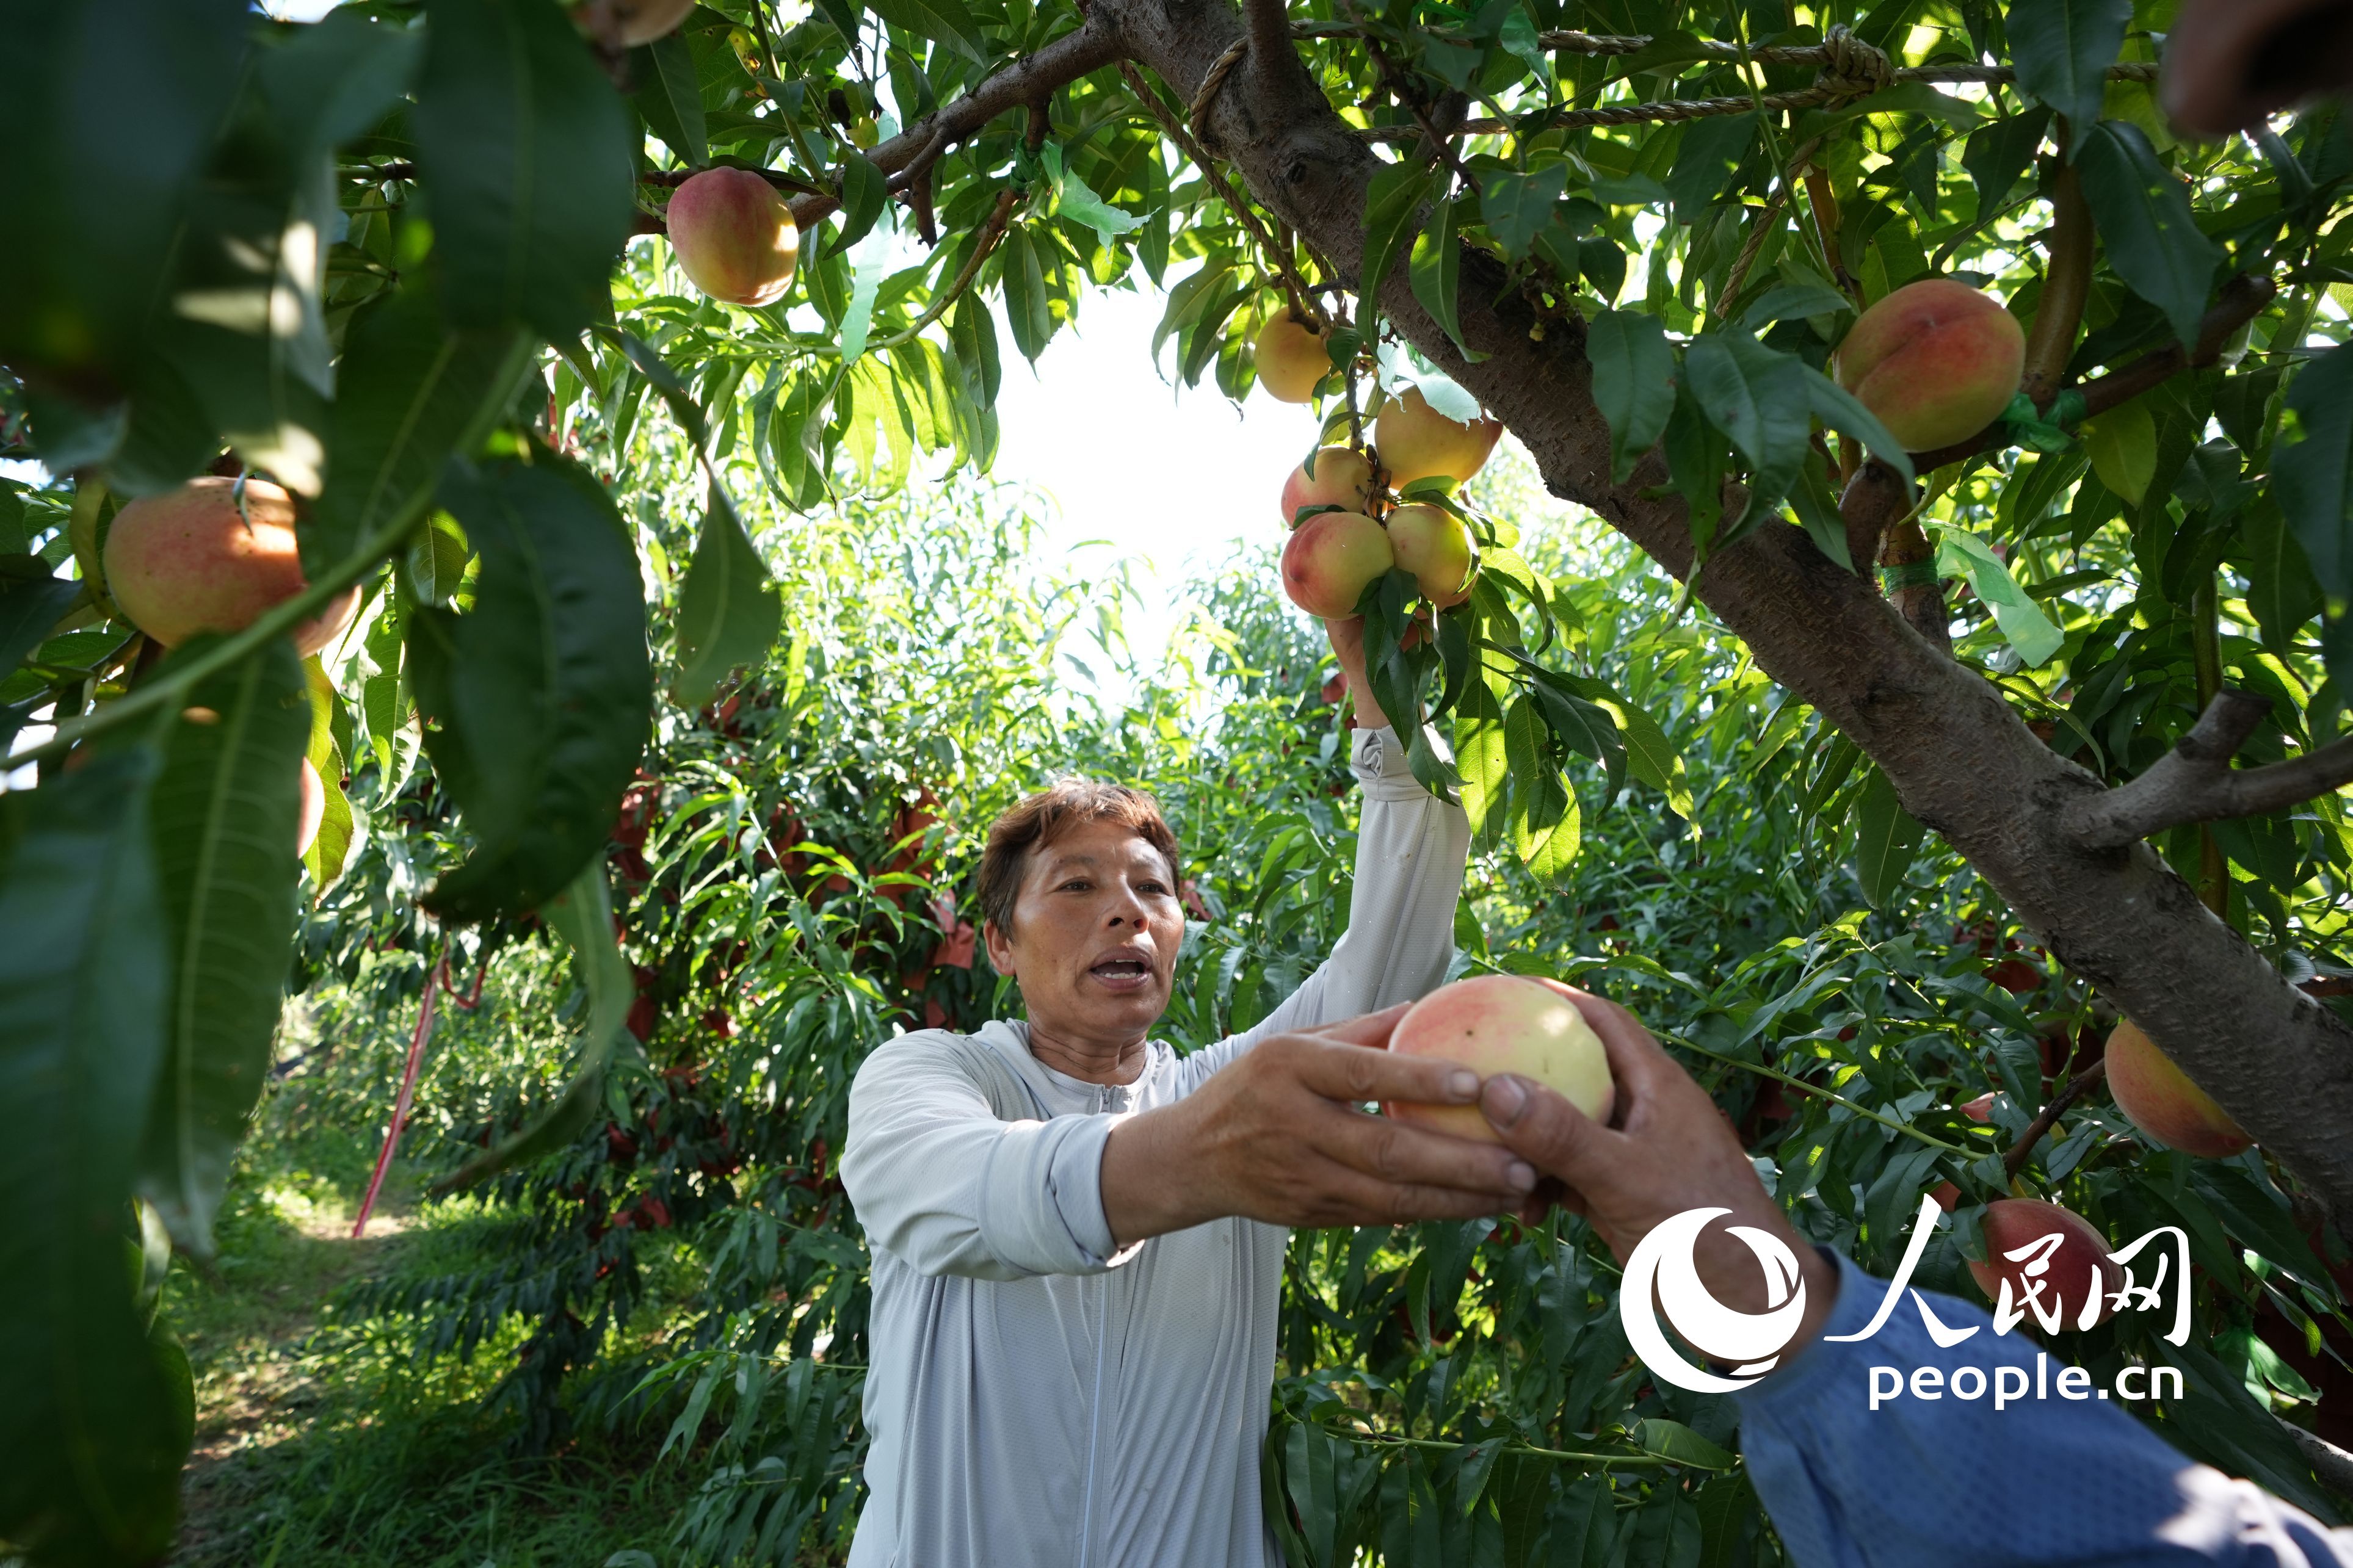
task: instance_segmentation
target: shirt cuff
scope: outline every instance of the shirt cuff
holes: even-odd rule
[[[1368,799],[1408,800],[1429,794],[1412,774],[1405,746],[1394,726],[1362,728],[1355,730],[1349,767]]]

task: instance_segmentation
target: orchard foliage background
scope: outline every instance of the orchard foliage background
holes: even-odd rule
[[[2170,5],[2155,3],[1269,5],[1164,12],[1147,0],[701,5],[649,47],[619,47],[618,7],[522,0],[364,0],[294,26],[222,0],[0,0],[0,440],[40,467],[0,493],[0,723],[17,770],[0,803],[1,1534],[36,1562],[143,1562],[170,1542],[195,1405],[168,1300],[268,1204],[263,1159],[409,1121],[397,1159],[430,1173],[433,1224],[482,1227],[345,1294],[329,1353],[499,1369],[436,1387],[478,1405],[465,1440],[537,1456],[645,1441],[695,1477],[657,1554],[698,1563],[839,1552],[857,1510],[863,1244],[831,1174],[849,1072],[890,1029],[1012,1006],[972,947],[976,829],[1019,790],[1066,766],[1157,787],[1192,858],[1196,921],[1168,1034],[1193,1046],[1255,1019],[1328,945],[1349,862],[1349,810],[1316,640],[1255,559],[1213,583],[1170,660],[1095,689],[1061,655],[1117,659],[1122,592],[1029,564],[1018,508],[984,485],[1008,354],[1032,357],[1103,288],[1166,289],[1161,341],[1183,381],[1248,396],[1259,326],[1293,310],[1333,325],[1324,437],[1357,442],[1388,395],[1504,416],[1574,523],[1507,473],[1457,497],[1483,547],[1474,596],[1412,638],[1409,577],[1367,594],[1384,706],[1427,713],[1414,763],[1480,825],[1463,962],[1584,977],[1634,1005],[1716,1090],[1803,1229],[1885,1268],[1923,1190],[1957,1188],[1929,1282],[1957,1282],[1982,1201],[2012,1189],[2064,1201],[2121,1241],[2169,1222],[2193,1236],[2202,1335],[2177,1352],[2128,1318],[2065,1342],[2088,1365],[2182,1359],[2190,1395],[2149,1415],[2182,1447],[2335,1519],[2348,1482],[2298,1431],[2348,1436],[2345,1100],[2343,724],[2349,395],[2342,212],[2353,126],[2326,107],[2228,142],[2177,142],[2151,97]],[[1267,1471],[1269,1514],[1297,1563],[1746,1563],[1778,1555],[1739,1468],[1729,1407],[1656,1390],[1625,1350],[1609,1256],[1568,1219],[1297,1237]],[[99,566],[115,511],[203,472],[270,479],[296,494],[308,589],[237,634],[156,648],[117,613]],[[1858,309],[1932,272],[1985,285],[2029,328],[2022,401],[1959,447],[1907,456],[1821,371]],[[714,163],[764,170],[801,221],[802,272],[775,306],[732,310],[690,289],[658,236],[669,191]],[[2143,1140],[2084,1073],[2120,1009],[2143,1022],[2264,1144],[2202,1162]],[[358,1510],[295,1488],[250,1523],[320,1555],[403,1550]],[[355,583],[357,626],[306,666],[286,629]],[[327,782],[324,827],[294,861],[301,757]]]

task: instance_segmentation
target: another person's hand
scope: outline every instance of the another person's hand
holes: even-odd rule
[[[1563,1205],[1585,1215],[1621,1262],[1653,1227],[1683,1211],[1703,1207],[1729,1209],[1703,1231],[1695,1259],[1700,1277],[1725,1307],[1749,1313],[1767,1311],[1766,1281],[1756,1255],[1726,1227],[1749,1225],[1781,1238],[1800,1263],[1807,1289],[1807,1311],[1791,1349],[1809,1342],[1826,1321],[1838,1294],[1839,1276],[1833,1265],[1799,1235],[1761,1183],[1726,1116],[1624,1007],[1580,991],[1570,994],[1603,1044],[1617,1090],[1609,1125],[1598,1124],[1554,1091],[1513,1074],[1486,1079],[1481,1097],[1482,1110],[1507,1145],[1566,1190],[1557,1194]],[[1532,1194],[1523,1216],[1536,1217],[1556,1191],[1549,1181]]]
[[[1505,1148],[1427,1131],[1358,1110],[1359,1102],[1388,1100],[1470,1104],[1479,1096],[1477,1076],[1452,1063],[1391,1054],[1382,1047],[1404,1008],[1400,1006],[1324,1028],[1272,1037],[1212,1076],[1198,1091],[1176,1104],[1134,1116],[1113,1131],[1103,1154],[1102,1190],[1106,1220],[1121,1246],[1232,1215],[1294,1227],[1391,1224],[1425,1219],[1465,1219],[1515,1208],[1536,1184],[1536,1172]]]
[[[1356,721],[1359,728],[1378,729],[1388,725],[1389,720],[1375,697],[1368,676],[1364,646],[1365,624],[1362,616],[1339,619],[1327,619],[1324,625],[1353,698]]]

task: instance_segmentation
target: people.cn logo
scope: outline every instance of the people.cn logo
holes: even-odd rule
[[[1805,1286],[1799,1260],[1781,1238],[1747,1225],[1728,1227],[1755,1255],[1765,1278],[1767,1311],[1754,1314],[1735,1311],[1715,1300],[1699,1276],[1694,1258],[1699,1239],[1712,1220],[1733,1212],[1721,1206],[1685,1210],[1650,1231],[1626,1260],[1620,1300],[1622,1321],[1630,1346],[1654,1378],[1698,1393],[1734,1393],[1747,1387],[1774,1369],[1781,1352],[1797,1335],[1806,1310]],[[1733,1364],[1730,1375],[1719,1375],[1691,1364],[1668,1340],[1661,1326],[1661,1314],[1683,1341],[1713,1360]]]

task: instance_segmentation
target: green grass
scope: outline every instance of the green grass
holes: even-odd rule
[[[186,1481],[182,1543],[171,1562],[184,1568],[302,1568],[311,1564],[478,1568],[596,1564],[631,1549],[668,1565],[670,1529],[701,1476],[693,1462],[653,1462],[660,1433],[614,1437],[589,1431],[546,1458],[516,1458],[503,1423],[480,1414],[480,1402],[512,1360],[512,1341],[486,1342],[467,1365],[451,1357],[418,1360],[395,1325],[381,1321],[322,1324],[324,1304],[337,1288],[358,1278],[448,1268],[492,1253],[497,1227],[465,1211],[429,1210],[413,1219],[398,1194],[364,1239],[349,1238],[353,1182],[289,1170],[259,1174],[248,1167],[218,1226],[219,1256],[209,1268],[176,1269],[165,1304],[197,1371],[199,1427]]]

